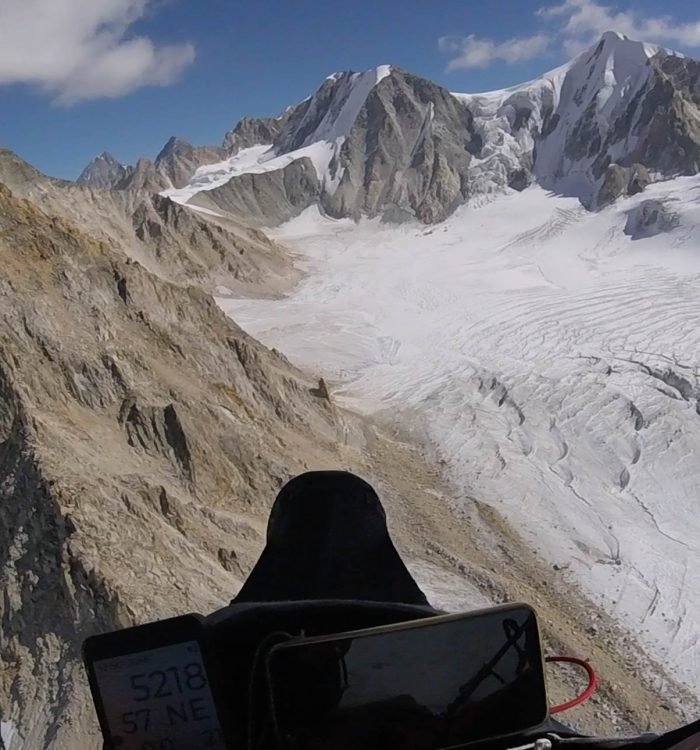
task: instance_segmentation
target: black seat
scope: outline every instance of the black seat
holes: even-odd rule
[[[278,494],[269,518],[266,547],[233,603],[333,599],[428,605],[427,599],[409,573],[391,541],[387,528],[385,512],[375,491],[367,482],[348,472],[336,471],[320,471],[302,474],[288,482]]]

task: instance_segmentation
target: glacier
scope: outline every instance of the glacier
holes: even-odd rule
[[[218,298],[219,305],[251,334],[285,353],[294,363],[319,372],[333,384],[334,397],[340,404],[369,413],[388,413],[414,426],[415,434],[432,445],[456,487],[455,512],[475,498],[495,506],[558,571],[609,612],[662,663],[700,695],[700,466],[700,179],[697,175],[658,183],[595,214],[585,210],[577,199],[555,195],[538,186],[508,192],[481,206],[464,206],[444,223],[430,227],[416,223],[394,226],[374,220],[329,220],[314,207],[271,233],[298,254],[305,278],[289,297],[279,300]],[[651,199],[676,218],[662,231],[645,236],[625,234],[629,218]]]

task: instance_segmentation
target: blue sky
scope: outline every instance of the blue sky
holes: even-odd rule
[[[8,147],[48,174],[73,179],[95,154],[106,149],[127,164],[142,155],[153,157],[171,134],[196,143],[218,143],[241,116],[274,115],[313,92],[327,74],[340,70],[362,70],[386,63],[395,64],[459,92],[498,88],[532,78],[566,60],[609,28],[700,56],[700,11],[691,0],[664,0],[662,15],[658,0],[616,3],[599,0],[354,0],[316,2],[297,0],[0,0],[0,145]]]

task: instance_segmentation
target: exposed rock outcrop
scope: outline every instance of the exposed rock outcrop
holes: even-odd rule
[[[228,156],[233,156],[243,149],[258,145],[272,144],[276,140],[285,124],[286,118],[284,114],[276,118],[254,118],[246,117],[241,119],[234,128],[226,133],[223,142],[223,146]]]
[[[156,172],[166,177],[174,187],[179,188],[187,184],[194,173],[199,166],[219,161],[227,155],[224,148],[209,146],[194,146],[183,140],[173,136],[168,141],[156,158],[154,164]]]
[[[674,214],[668,205],[661,200],[646,200],[640,203],[628,212],[624,233],[634,239],[641,239],[654,236],[668,232],[678,226],[678,216]]]
[[[233,178],[225,185],[220,188],[197,193],[189,203],[235,216],[240,222],[244,219],[252,225],[262,226],[281,223],[296,216],[321,198],[321,186],[312,162],[308,159],[298,159],[281,169],[260,174],[245,174]]]
[[[128,190],[147,191],[156,193],[172,187],[171,181],[169,177],[158,170],[156,164],[148,158],[142,158],[137,161],[136,165],[127,167],[123,176],[113,184],[105,187],[109,189],[119,190],[123,191]]]
[[[609,164],[602,177],[602,182],[596,198],[590,207],[603,208],[621,197],[628,197],[640,193],[651,181],[648,170],[640,164],[635,164],[630,167],[624,167],[617,164]]]

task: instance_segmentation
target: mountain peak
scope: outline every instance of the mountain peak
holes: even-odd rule
[[[601,37],[601,41],[605,43],[609,43],[613,44],[622,41],[629,41],[629,37],[619,32],[612,30],[608,30],[603,33]]]
[[[319,142],[340,145],[352,128],[369,95],[380,82],[391,74],[392,68],[387,64],[361,72],[346,71],[328,76],[314,94],[299,105],[289,114],[287,132],[277,138],[274,145],[278,154],[288,153],[302,149]]]
[[[395,69],[392,65],[384,64],[367,70],[363,72],[357,72],[352,70],[335,72],[327,76],[325,80],[328,81],[336,82],[343,78],[350,78],[360,76],[370,76],[374,74],[378,82],[390,74]]]
[[[188,142],[173,135],[168,140],[156,157],[155,162],[156,164],[169,156],[176,154],[189,153],[195,148]]]
[[[110,187],[122,177],[127,171],[125,167],[107,151],[104,151],[99,154],[90,162],[77,179],[77,183],[86,187],[97,188],[106,188]]]
[[[684,56],[679,53],[656,44],[634,40],[618,31],[610,30],[603,33],[599,41],[572,61],[572,65],[583,58],[590,60],[593,56],[605,58],[621,53],[627,56],[634,56],[639,60],[643,61],[660,53],[664,55]]]
[[[120,163],[107,151],[103,151],[92,161],[98,161],[96,160],[105,161],[114,164]]]

